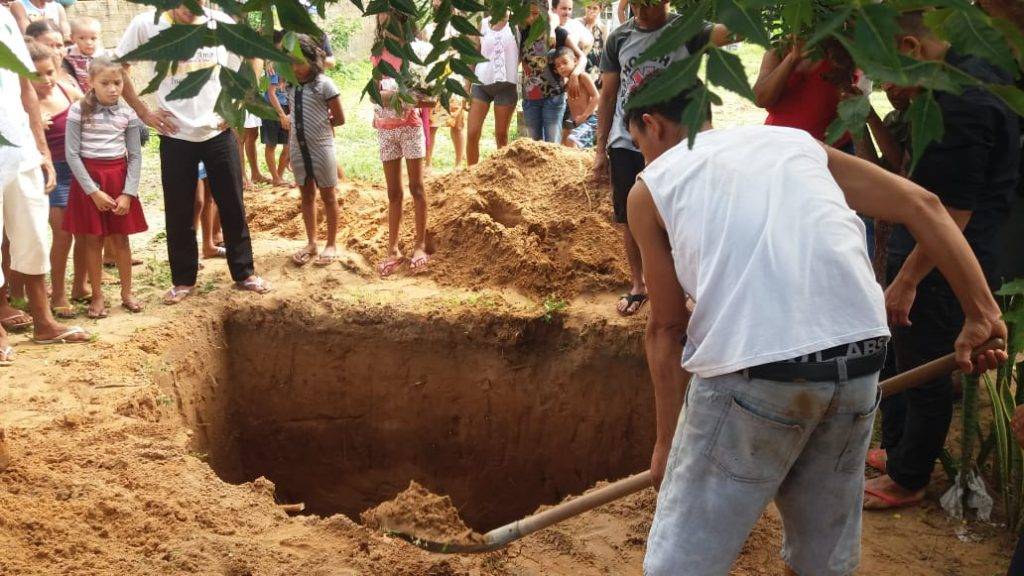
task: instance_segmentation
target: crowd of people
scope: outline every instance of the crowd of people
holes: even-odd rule
[[[406,266],[415,273],[430,265],[424,180],[440,128],[448,128],[456,146],[456,165],[478,163],[483,126],[493,104],[496,145],[505,147],[520,100],[527,138],[594,151],[593,173],[610,181],[615,222],[620,223],[631,286],[616,304],[619,315],[634,316],[649,302],[648,355],[656,393],[658,434],[651,467],[661,491],[644,569],[650,574],[724,574],[768,500],[777,501],[787,532],[783,555],[793,574],[850,574],[859,559],[861,509],[893,509],[921,503],[951,422],[954,390],[948,375],[882,401],[878,378],[913,368],[956,349],[962,370],[988,369],[1007,359],[1001,350],[972,357],[972,348],[1006,333],[991,291],[999,277],[1001,228],[1019,186],[1020,120],[1001,100],[980,88],[936,93],[945,132],[910,168],[905,113],[920,90],[914,86],[883,86],[895,111],[868,117],[869,139],[844,135],[831,147],[822,145],[841,101],[874,90],[839,43],[826,41],[810,51],[799,37],[765,53],[754,89],[757,104],[767,110],[765,125],[715,131],[710,113],[692,150],[681,118],[692,92],[631,110],[626,103],[674,63],[741,41],[722,24],[705,23],[694,37],[654,60],[640,57],[678,17],[665,2],[619,3],[621,26],[602,22],[600,1],[588,4],[583,17],[573,18],[573,0],[533,0],[524,26],[483,17],[477,42],[482,56],[466,102],[454,97],[446,107],[427,95],[409,103],[394,78],[381,77],[373,119],[388,196],[388,244],[376,270],[383,278]],[[256,182],[298,187],[308,242],[290,258],[295,265],[329,265],[337,259],[339,166],[334,131],[346,123],[338,88],[325,72],[334,62],[327,39],[300,35],[291,86],[272,62],[244,61],[221,46],[203,46],[161,81],[152,109],[135,90],[129,65],[118,60],[172,25],[230,20],[216,9],[197,14],[183,6],[134,18],[112,51],[101,47],[101,22],[89,17],[71,18],[53,1],[16,0],[0,12],[0,38],[36,78],[0,68],[0,133],[16,146],[0,146],[4,282],[0,296],[0,366],[14,360],[4,329],[29,329],[40,344],[88,342],[89,331],[57,321],[76,317],[79,301],[93,320],[109,314],[102,281],[107,261],[119,271],[121,307],[132,313],[143,309],[133,290],[130,236],[148,229],[139,193],[143,145],[153,129],[160,135],[160,170],[172,284],[162,300],[175,305],[194,293],[201,257],[225,259],[237,288],[264,295],[272,288],[255,270],[242,192]],[[168,97],[187,72],[218,66],[250,66],[267,80],[266,98],[277,119],[247,118],[245,126],[231,131],[214,109],[222,87],[213,73],[193,98]],[[945,62],[985,82],[1006,83],[1013,79],[981,59],[959,53],[929,31],[920,12],[901,17],[898,49],[913,60]],[[406,47],[391,25],[407,16],[394,12],[377,15],[377,45]],[[415,235],[407,255],[399,242],[405,187],[413,200]],[[373,66],[403,67],[402,57],[384,49],[372,56]],[[868,452],[875,412],[882,407],[882,446]],[[531,39],[529,28],[546,13],[550,32]],[[322,248],[317,234],[318,195],[328,229]],[[432,31],[425,30],[411,48],[429,53]],[[262,140],[269,178],[260,172],[255,139]],[[12,296],[28,299],[28,314],[11,307]],[[865,483],[864,462],[883,474]]]

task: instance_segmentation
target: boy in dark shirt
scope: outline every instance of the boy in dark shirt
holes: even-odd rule
[[[928,146],[909,178],[936,194],[964,233],[991,286],[997,281],[1000,233],[1018,177],[1020,131],[1017,117],[999,98],[979,87],[967,87],[960,95],[937,91],[934,95],[943,115],[944,129],[943,139]],[[946,437],[952,417],[953,389],[951,378],[943,376],[883,402],[883,446],[886,450],[885,458],[871,463],[888,474],[867,482],[865,508],[880,509],[912,505],[921,501]],[[918,248],[905,228],[897,226],[890,240],[886,305],[890,323],[893,327],[897,369],[902,372],[950,352],[964,319],[950,285],[936,272],[934,261]],[[984,81],[1002,84],[1010,82],[1009,75],[982,60],[953,51],[948,43],[935,37],[924,24],[921,12],[901,16],[900,51],[918,60],[942,61]]]

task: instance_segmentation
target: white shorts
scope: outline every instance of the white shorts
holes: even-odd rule
[[[41,169],[36,167],[27,170],[2,174],[0,184],[0,237],[6,234],[10,241],[11,269],[29,275],[43,275],[50,271],[48,223],[49,211],[49,201],[45,192]],[[0,285],[5,282],[0,271]]]
[[[262,126],[262,122],[261,118],[249,112],[245,112],[244,128],[259,128]]]
[[[421,125],[396,128],[384,129],[378,129],[378,141],[380,148],[380,154],[382,162],[387,162],[403,158],[408,159],[418,159],[426,157],[426,144],[424,131]]]

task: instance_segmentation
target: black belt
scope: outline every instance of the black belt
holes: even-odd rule
[[[856,357],[832,356],[840,350],[847,351],[847,344],[815,354],[832,358],[824,361],[803,361],[807,356],[798,360],[780,361],[756,366],[740,371],[745,377],[750,378],[787,382],[822,381],[835,381],[842,378],[840,358],[845,362],[845,379],[855,378],[879,372],[883,367],[886,355],[884,345],[873,353]],[[872,340],[856,343],[860,345]]]

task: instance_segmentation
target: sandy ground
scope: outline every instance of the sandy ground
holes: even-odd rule
[[[442,176],[431,183],[433,223],[448,222],[463,238],[439,234],[434,267],[427,276],[400,275],[382,282],[369,272],[382,240],[377,231],[384,205],[382,189],[349,182],[342,192],[344,260],[331,268],[294,268],[287,258],[298,246],[294,229],[298,206],[292,193],[262,189],[248,196],[258,268],[276,285],[276,292],[263,298],[232,290],[222,261],[207,261],[200,280],[201,293],[175,308],[157,305],[156,293],[165,275],[158,234],[141,249],[153,262],[139,269],[139,284],[148,290],[146,312],[134,315],[115,309],[107,320],[82,323],[100,336],[90,345],[42,347],[16,335],[17,364],[0,370],[0,420],[12,462],[0,477],[0,574],[446,575],[463,574],[640,574],[645,540],[656,498],[650,489],[533,535],[497,553],[478,556],[437,556],[359,524],[357,516],[290,515],[279,505],[287,501],[267,478],[221,480],[233,470],[217,456],[209,429],[219,423],[202,420],[228,393],[222,375],[237,367],[217,364],[225,351],[245,337],[251,358],[263,347],[269,359],[288,346],[305,353],[303,366],[347,353],[340,349],[313,349],[277,338],[275,317],[316,327],[329,317],[340,324],[330,330],[391,329],[406,346],[416,346],[424,325],[444,332],[453,348],[477,345],[512,347],[551,323],[573,335],[567,342],[601,342],[619,356],[639,359],[643,319],[622,320],[613,313],[616,289],[623,278],[600,190],[574,196],[568,205],[520,180],[521,187],[539,198],[523,206],[521,194],[505,193],[502,201],[519,208],[519,222],[511,222],[492,192],[471,190],[501,171],[500,159],[465,175]],[[998,527],[984,525],[961,526],[945,518],[934,501],[946,485],[939,481],[922,508],[898,513],[869,513],[864,520],[862,575],[994,575],[1006,570],[1010,542]],[[753,533],[732,573],[745,575],[780,574],[781,522],[770,509]],[[517,256],[544,254],[551,266],[513,268],[495,241],[517,242]],[[573,262],[590,262],[598,252],[609,258],[585,275],[566,275]],[[475,248],[472,255],[446,253],[444,247],[461,239]],[[393,352],[366,359],[371,374],[374,362],[397,361]],[[598,238],[601,244],[576,253],[574,243]],[[301,397],[302,390],[285,381],[279,391]],[[574,452],[561,452],[560,461],[588,460]],[[611,462],[627,457],[625,449],[609,452]],[[449,444],[432,447],[441,458]],[[563,243],[563,250],[549,251],[550,243]],[[545,444],[535,441],[534,450],[545,453]],[[556,353],[576,354],[568,345]]]

